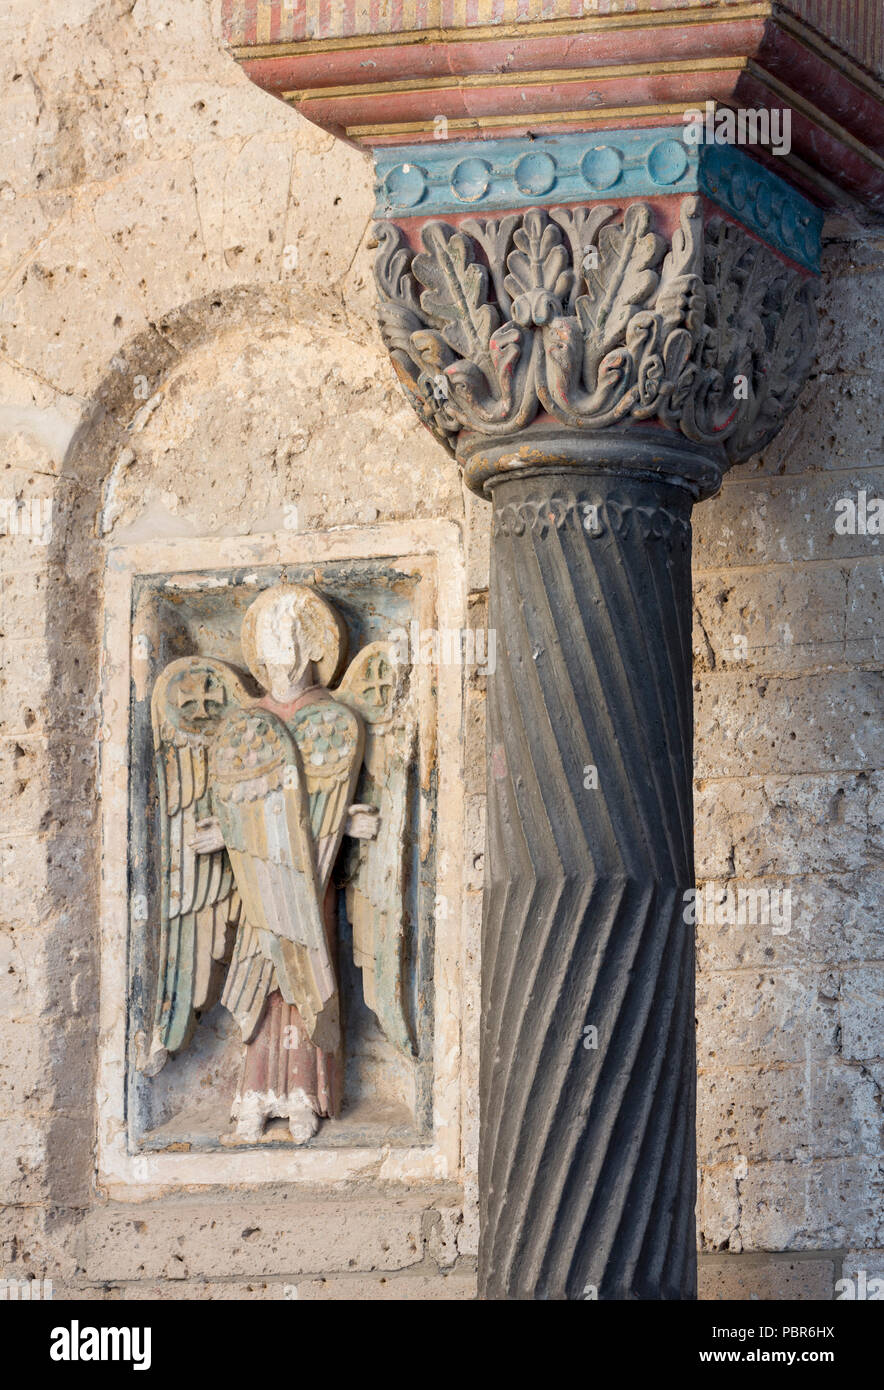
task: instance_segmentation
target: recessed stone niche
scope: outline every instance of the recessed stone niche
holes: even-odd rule
[[[345,620],[351,656],[369,642],[392,639],[399,631],[463,628],[465,593],[459,531],[448,523],[411,523],[406,531],[395,524],[321,534],[193,540],[124,547],[110,553],[107,570],[102,739],[103,859],[101,1115],[98,1173],[106,1187],[135,1195],[158,1185],[291,1179],[326,1181],[360,1174],[411,1178],[451,1176],[459,1164],[459,967],[456,948],[460,913],[461,813],[459,807],[463,668],[414,662],[406,685],[418,736],[408,775],[402,1004],[416,1048],[411,1059],[391,1044],[364,1001],[360,971],[354,966],[345,892],[349,842],[345,841],[335,870],[344,1053],[343,1101],[339,1118],[325,1121],[307,1144],[295,1146],[283,1121],[271,1122],[259,1141],[237,1139],[229,1114],[244,1050],[239,1027],[220,1001],[201,1013],[189,1045],[150,1077],[137,1066],[151,1029],[160,935],[160,815],[149,703],[159,672],[179,656],[213,657],[237,668],[251,694],[261,694],[247,673],[239,640],[244,611],[261,591],[278,583],[310,584],[332,603]]]

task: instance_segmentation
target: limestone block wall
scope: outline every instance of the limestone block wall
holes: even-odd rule
[[[220,51],[217,6],[204,0],[64,0],[50,7],[9,0],[0,17],[0,428],[2,440],[0,750],[0,1277],[50,1276],[58,1293],[87,1297],[468,1298],[474,1289],[478,947],[483,867],[483,677],[465,682],[465,808],[462,1030],[463,1164],[458,1180],[404,1186],[366,1177],[334,1188],[260,1185],[144,1194],[138,1203],[107,1196],[95,1172],[100,844],[98,789],[104,562],[109,545],[439,518],[461,522],[467,547],[471,626],[482,626],[487,583],[487,509],[463,494],[455,468],[412,417],[373,328],[370,170],[362,157],[262,95]],[[835,531],[838,499],[883,493],[878,350],[884,240],[839,222],[827,242],[819,364],[799,409],[774,447],[728,477],[722,495],[695,513],[697,854],[700,882],[791,887],[791,930],[705,921],[699,925],[698,1036],[701,1190],[698,1224],[704,1297],[829,1298],[842,1271],[884,1275],[881,1112],[884,954],[881,931],[881,538]],[[12,524],[11,500],[29,504]]]
[[[695,512],[695,702],[696,840],[698,881],[747,883],[791,890],[791,928],[707,922],[698,928],[699,1228],[703,1249],[804,1252],[810,1262],[801,1271],[827,1289],[841,1257],[849,1267],[880,1268],[884,1215],[882,1200],[882,900],[884,704],[882,700],[882,536],[859,530],[860,493],[870,502],[883,494],[880,365],[882,239],[843,240],[835,234],[825,248],[818,362],[796,411],[766,454],[729,474],[718,498]],[[840,532],[844,498],[857,505],[857,532]]]

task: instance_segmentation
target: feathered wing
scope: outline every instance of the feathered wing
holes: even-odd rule
[[[362,761],[365,739],[363,720],[353,710],[335,698],[328,698],[303,706],[289,722],[302,760],[309,795],[311,833],[316,847],[318,876],[324,893],[345,829],[347,815]]]
[[[346,815],[352,759],[361,755],[361,731],[350,711],[341,709],[351,735],[346,741],[334,718],[326,731],[327,717],[311,722],[310,712],[324,706],[304,706],[292,719],[292,728],[262,706],[233,713],[223,724],[211,749],[209,776],[215,806],[247,924],[240,929],[222,1000],[239,1020],[246,1042],[255,1034],[267,993],[278,984],[285,1000],[298,1008],[311,1041],[325,1051],[337,1051],[340,1041],[339,1005],[336,975],[324,927],[322,900],[326,877],[320,866],[329,824]],[[339,765],[344,776],[321,778],[316,774]]]
[[[140,1068],[148,1075],[156,1075],[170,1054],[184,1048],[192,1033],[197,1013],[216,1002],[232,933],[242,913],[227,853],[223,850],[197,855],[191,847],[197,822],[212,815],[212,800],[208,780],[208,747],[221,718],[250,699],[234,671],[223,662],[203,657],[189,657],[170,663],[157,680],[152,697],[152,720],[158,784],[161,834],[161,932],[151,1044]]]
[[[244,1043],[252,1041],[262,1019],[267,998],[276,984],[273,961],[263,947],[260,933],[246,919],[242,912],[232,956],[226,977],[221,1001],[239,1023]]]
[[[374,839],[360,841],[346,891],[347,909],[352,928],[355,964],[361,969],[365,1002],[375,1014],[388,1040],[406,1054],[413,1055],[414,1047],[405,999],[405,937],[407,921],[406,875],[410,771],[415,759],[416,725],[404,699],[404,668],[394,660],[392,643],[374,642],[360,650],[345,674],[335,696],[360,714],[366,726],[364,800],[379,808],[378,831]]]

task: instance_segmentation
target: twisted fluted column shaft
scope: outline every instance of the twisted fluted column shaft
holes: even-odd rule
[[[498,664],[488,694],[489,821],[482,959],[480,1296],[495,1299],[682,1299],[696,1297],[694,966],[693,928],[684,922],[684,892],[692,886],[691,491],[677,482],[626,470],[572,467],[505,474],[487,485],[494,509],[489,622],[497,633]]]
[[[480,1159],[480,1295],[489,1298],[688,1298],[696,1296],[693,929],[684,921],[685,893],[693,887],[690,506],[718,491],[725,470],[767,445],[796,401],[812,363],[815,315],[809,266],[722,213],[707,196],[688,192],[674,203],[601,201],[514,210],[497,217],[378,224],[379,321],[399,378],[420,417],[461,463],[465,484],[495,508],[490,621],[496,630],[498,670],[489,683],[488,834],[483,946]],[[810,255],[820,222],[813,209],[779,181],[758,195],[784,209]]]

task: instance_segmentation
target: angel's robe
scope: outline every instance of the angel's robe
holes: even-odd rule
[[[273,1097],[284,1111],[287,1100],[297,1105],[301,1102],[319,1117],[335,1117],[341,1105],[342,1059],[338,1054],[320,1049],[310,1042],[306,1028],[297,1007],[287,1003],[278,988],[269,993],[262,1019],[252,1040],[246,1044],[236,1102],[250,1095]],[[258,703],[288,724],[297,711],[307,704],[336,703],[326,687],[312,686],[292,702],[281,704],[267,693]],[[332,965],[337,966],[337,942],[335,893],[329,865],[323,901],[323,917]]]

